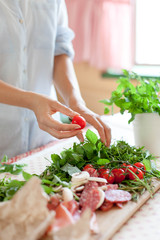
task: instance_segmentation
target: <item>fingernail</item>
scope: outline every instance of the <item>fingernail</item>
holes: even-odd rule
[[[76,129],[81,129],[81,126],[77,126],[77,127],[74,128]]]

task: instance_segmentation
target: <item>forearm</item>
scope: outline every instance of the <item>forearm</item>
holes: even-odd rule
[[[6,83],[1,80],[0,81],[0,103],[16,106],[21,107],[27,108],[31,109],[32,107],[31,101],[33,93],[25,91],[10,85]]]
[[[66,105],[69,106],[73,105],[73,103],[78,101],[79,103],[84,104],[85,104],[82,98],[77,80],[72,62],[68,56],[64,55],[60,55],[55,57],[54,69],[54,73],[53,78],[54,84],[58,92],[63,99]]]

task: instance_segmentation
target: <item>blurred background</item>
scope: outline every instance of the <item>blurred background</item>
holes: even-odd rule
[[[122,69],[131,70],[143,76],[160,76],[160,33],[159,29],[160,17],[160,0],[65,0],[68,13],[69,27],[74,31],[75,35],[73,42],[75,52],[74,65],[83,98],[90,109],[102,115],[104,111],[104,105],[98,101],[105,98],[110,98],[112,92],[117,86],[116,80],[122,75]],[[115,112],[119,111],[117,108]]]

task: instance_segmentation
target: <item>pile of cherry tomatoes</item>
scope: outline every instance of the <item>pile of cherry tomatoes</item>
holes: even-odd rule
[[[97,170],[94,168],[92,164],[87,164],[83,169],[83,171],[85,171],[89,172],[90,176],[105,178],[109,184],[117,183],[121,183],[124,179],[134,180],[136,179],[136,175],[139,179],[143,179],[146,169],[144,164],[141,162],[136,162],[135,164],[131,165],[124,163],[122,164],[120,168],[115,168],[111,170],[110,169],[106,169],[104,168],[106,167],[102,166]]]

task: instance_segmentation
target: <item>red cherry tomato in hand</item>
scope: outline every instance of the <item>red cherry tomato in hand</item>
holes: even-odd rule
[[[98,170],[99,177],[104,178],[106,179],[109,184],[112,184],[114,181],[114,176],[112,172],[110,173],[109,169],[106,169],[102,168]]]
[[[134,165],[140,169],[144,174],[146,170],[146,169],[145,165],[141,162],[136,162]]]
[[[114,181],[115,183],[119,183],[123,181],[125,178],[125,171],[123,169],[119,168],[117,169],[113,169],[112,172],[114,176],[115,180]]]
[[[71,123],[73,124],[77,124],[81,127],[79,128],[82,129],[86,126],[86,122],[85,119],[81,116],[77,115],[76,114],[73,118]]]

